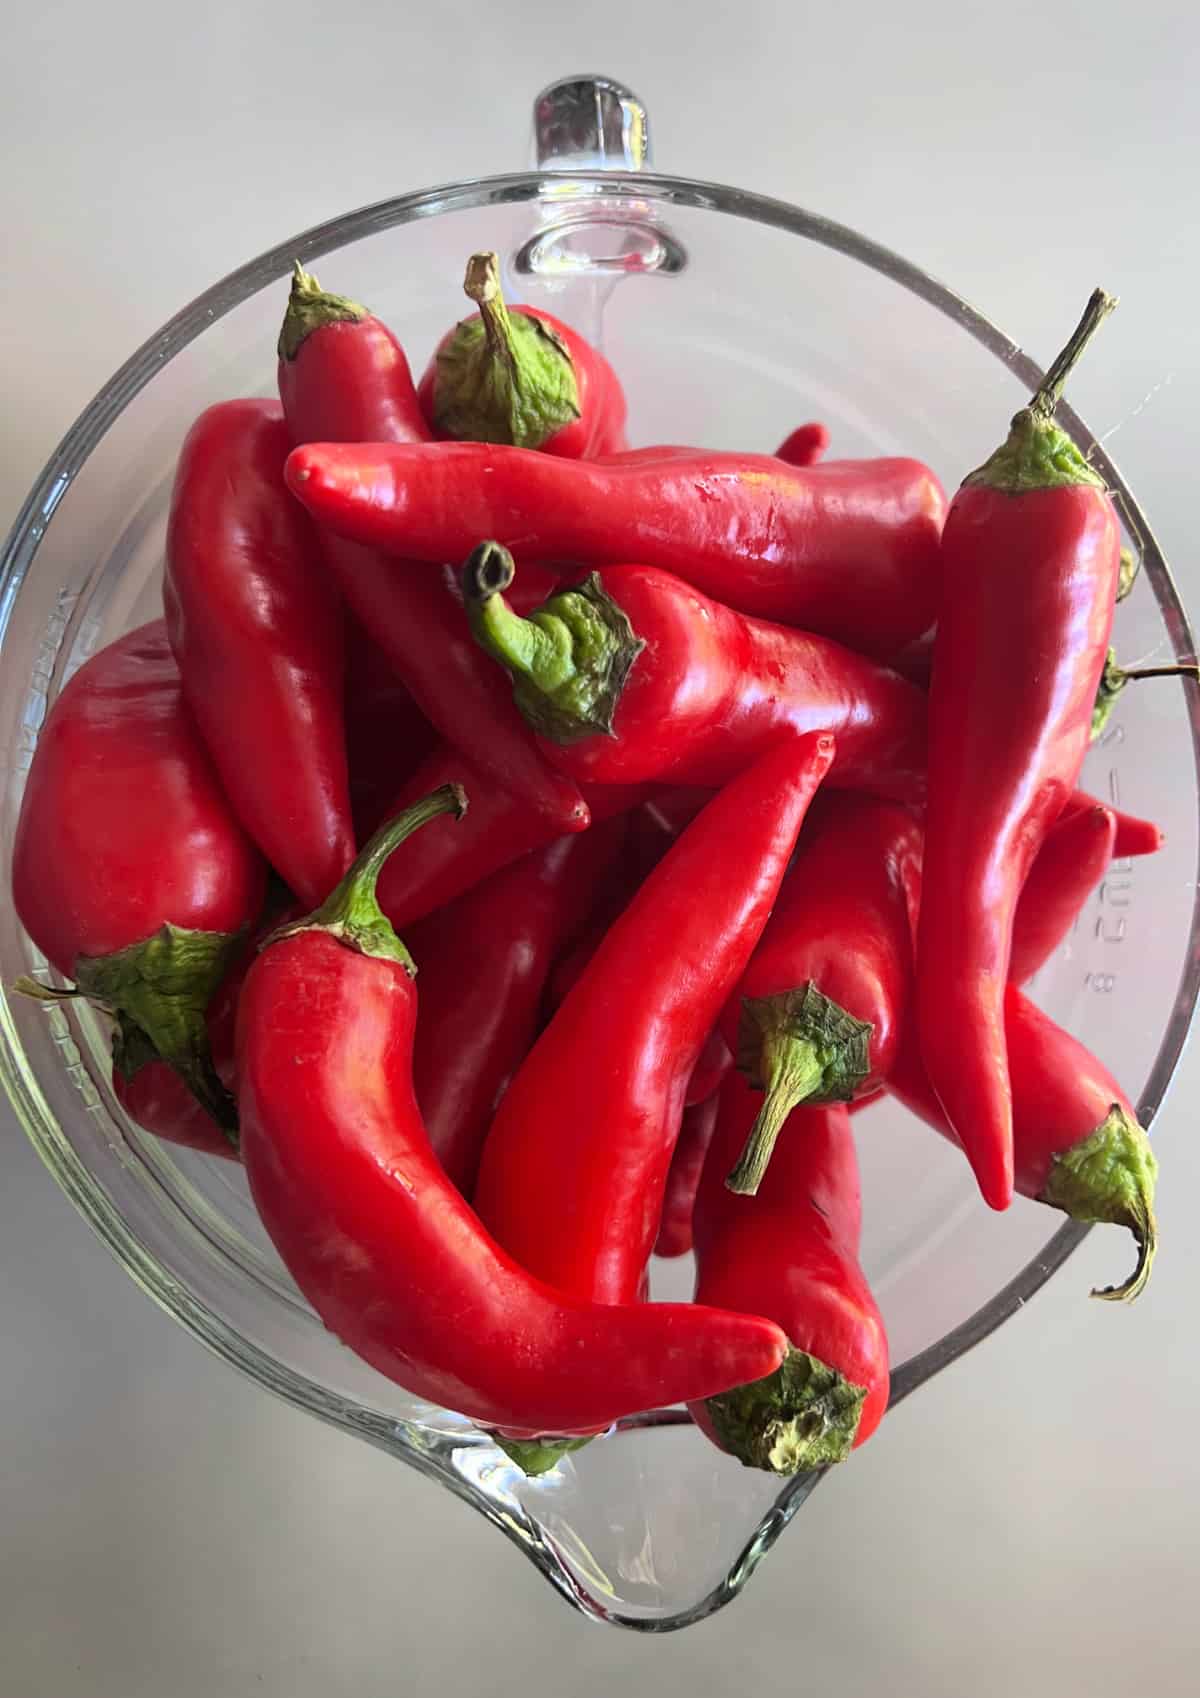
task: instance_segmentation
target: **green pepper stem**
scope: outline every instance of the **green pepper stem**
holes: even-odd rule
[[[387,859],[412,834],[441,815],[452,815],[459,820],[467,810],[467,796],[460,784],[446,784],[392,818],[379,827],[328,899],[309,915],[276,931],[263,947],[310,930],[324,930],[349,947],[367,956],[398,962],[411,976],[416,974],[416,964],[381,909],[377,897],[377,881]]]
[[[591,1442],[590,1437],[563,1438],[541,1438],[528,1440],[512,1439],[494,1433],[489,1435],[494,1443],[528,1477],[537,1477],[551,1471],[565,1455],[578,1451]]]
[[[1132,1301],[1146,1288],[1157,1248],[1157,1227],[1154,1209],[1157,1163],[1144,1130],[1127,1110],[1115,1102],[1102,1122],[1076,1144],[1054,1157],[1038,1200],[1059,1209],[1080,1222],[1121,1224],[1133,1234],[1138,1257],[1132,1274],[1118,1285],[1092,1290],[1093,1297],[1111,1301]]]
[[[1200,662],[1180,663],[1162,666],[1123,670],[1123,682],[1127,682],[1164,677],[1182,677],[1200,681]]]
[[[512,323],[501,287],[498,256],[494,251],[475,253],[468,261],[463,285],[465,293],[478,307],[489,349],[494,358],[504,363],[512,374],[516,372],[517,362],[514,345]]]
[[[748,1466],[787,1476],[833,1465],[846,1459],[853,1447],[868,1389],[848,1381],[839,1371],[801,1349],[791,1348],[779,1369],[765,1378],[705,1400],[715,1435],[722,1448]]]
[[[1118,298],[1097,287],[1091,295],[1080,320],[1068,341],[1050,366],[1043,381],[1029,403],[1029,411],[1039,418],[1048,419],[1052,417],[1063,392],[1068,378],[1100,326],[1118,304]]]
[[[574,675],[570,632],[560,623],[549,629],[515,613],[502,592],[515,580],[515,565],[511,553],[498,542],[486,540],[472,552],[462,570],[462,591],[471,627],[477,642],[513,675],[548,696]]]
[[[820,1092],[825,1082],[827,1060],[811,1040],[774,1034],[764,1037],[758,1066],[765,1083],[764,1102],[754,1122],[740,1156],[724,1183],[731,1192],[751,1196],[756,1194],[768,1167],[777,1139],[793,1110]]]
[[[511,554],[499,542],[487,541],[476,547],[462,569],[462,593],[472,631],[479,644],[508,670],[514,681],[514,700],[532,729],[552,741],[566,745],[592,735],[614,736],[613,717],[632,665],[646,644],[635,633],[627,614],[607,591],[597,573],[553,595],[527,618],[518,616],[501,593],[512,583],[515,570]]]

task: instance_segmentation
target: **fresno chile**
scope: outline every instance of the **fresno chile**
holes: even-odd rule
[[[463,808],[462,794],[451,789],[428,798],[382,828],[323,907],[269,939],[251,970],[239,1006],[237,1048],[243,1159],[259,1215],[291,1273],[326,1325],[364,1360],[415,1395],[451,1407],[487,1425],[533,1430],[600,1426],[639,1409],[724,1389],[749,1375],[771,1373],[783,1356],[782,1334],[768,1321],[685,1305],[600,1306],[566,1296],[532,1278],[492,1240],[440,1167],[422,1122],[412,1087],[411,1055],[417,999],[411,958],[378,907],[373,890],[380,865],[405,837],[439,813]]]
[[[506,1248],[534,1273],[562,1290],[603,1303],[635,1302],[657,1232],[665,1181],[683,1110],[687,1082],[706,1038],[766,922],[810,801],[834,756],[831,736],[786,737],[716,796],[672,847],[607,934],[588,966],[540,1037],[505,1095],[485,1146],[476,1195],[480,1215]]]
[[[1097,1298],[1133,1300],[1147,1284],[1158,1242],[1153,1199],[1158,1165],[1132,1103],[1106,1069],[1084,1046],[1056,1025],[1011,983],[1004,995],[1005,1031],[1012,1087],[1015,1185],[1020,1194],[1061,1210],[1078,1221],[1124,1225],[1133,1235],[1138,1251],[1136,1269],[1124,1283],[1092,1292]],[[905,1040],[887,1083],[892,1094],[952,1142],[961,1144],[938,1101],[913,1042]]]
[[[863,797],[825,795],[813,811],[771,917],[722,1017],[722,1029],[743,1073],[763,1096],[744,1148],[727,1180],[732,1191],[755,1195],[783,1127],[798,1104],[850,1100],[877,1092],[895,1059],[911,996],[911,921],[919,901],[922,837],[920,822],[902,808]]]
[[[466,1196],[471,1192],[484,1139],[502,1092],[529,1049],[537,1028],[543,991],[555,955],[586,913],[590,887],[606,874],[622,843],[625,823],[621,817],[583,833],[566,837],[517,861],[418,923],[409,934],[410,949],[420,969],[420,1009],[413,1050],[413,1084],[432,1146],[447,1174]]]
[[[495,778],[560,832],[582,829],[587,817],[575,785],[540,758],[530,734],[498,679],[480,666],[464,624],[454,575],[418,567],[400,571],[370,551],[326,532],[321,539],[326,561],[345,599],[413,695],[420,710],[441,735],[487,767]],[[415,398],[406,358],[388,329],[361,307],[320,291],[315,279],[297,268],[279,345],[278,382],[292,441],[375,439],[394,442],[420,441],[429,435]]]
[[[261,911],[266,867],[229,807],[187,705],[163,621],[154,621],[117,640],[87,661],[60,692],[41,731],[22,800],[13,853],[13,902],[24,927],[55,968],[85,996],[112,1011],[117,1020],[116,1055],[157,1055],[177,1072],[197,1100],[230,1136],[237,1124],[232,1100],[213,1065],[205,1014],[238,949],[240,936]]]
[[[931,470],[911,459],[840,461],[796,469],[773,457],[702,451],[664,456],[651,453],[605,462],[569,461],[517,448],[464,443],[405,446],[322,442],[296,449],[288,462],[288,484],[320,523],[352,539],[413,561],[463,560],[482,538],[493,537],[525,561],[597,567],[635,561],[673,573],[711,597],[746,614],[823,633],[873,655],[891,655],[927,629],[935,618],[941,582],[940,537],[946,509],[945,495]]]
[[[796,1110],[758,1192],[751,1198],[732,1196],[723,1178],[745,1141],[758,1108],[756,1094],[736,1073],[722,1087],[716,1131],[692,1214],[698,1300],[771,1315],[787,1334],[791,1348],[781,1367],[768,1377],[691,1406],[696,1422],[718,1446],[748,1465],[786,1476],[838,1462],[869,1438],[885,1413],[889,1390],[888,1347],[882,1319],[858,1261],[861,1220],[859,1175],[850,1118],[842,1104]]]
[[[929,775],[924,894],[918,935],[916,1007],[922,1052],[933,1088],[961,1140],[987,1203],[998,1210],[1009,1206],[1013,1187],[1012,1115],[1003,1009],[1016,901],[1032,860],[1075,785],[1089,739],[1092,709],[1105,659],[1116,595],[1120,545],[1119,524],[1108,491],[1052,416],[1066,378],[1093,332],[1115,303],[1097,290],[1076,332],[1029,405],[1015,416],[1009,437],[985,465],[968,477],[952,503],[943,539],[943,579],[930,700]]]
[[[471,809],[459,826],[440,818],[413,840],[404,856],[392,858],[384,867],[379,882],[379,900],[394,927],[407,927],[534,849],[543,847],[558,835],[548,823],[520,803],[483,768],[478,768],[458,752],[443,745],[436,748],[399,792],[387,810],[389,815],[401,811],[425,794],[448,783],[460,783],[471,796]],[[643,786],[611,786],[589,789],[586,805],[592,824],[617,816],[640,804],[648,794]]]
[[[1011,982],[1021,984],[1032,978],[1053,954],[1073,927],[1083,906],[1112,862],[1117,820],[1111,810],[1098,805],[1061,818],[1047,834],[1025,881],[1014,919],[1009,975]]]
[[[607,360],[570,327],[548,313],[529,306],[506,306],[501,288],[498,255],[484,251],[469,258],[463,290],[480,311],[456,326],[441,341],[422,377],[418,393],[424,416],[437,437],[517,446],[567,458],[594,458],[623,450],[626,401],[619,381]]]
[[[827,731],[838,739],[829,783],[909,797],[923,793],[926,703],[922,692],[888,670],[830,640],[747,617],[708,599],[669,572],[634,565],[605,568],[553,596],[527,619],[519,618],[503,595],[516,573],[512,555],[496,542],[476,547],[462,570],[463,597],[477,642],[513,674],[515,702],[536,731],[546,756],[581,783],[626,783],[651,780],[716,788],[727,781],[787,728],[795,732]]]
[[[319,902],[342,876],[354,854],[343,712],[344,656],[340,601],[320,558],[317,537],[289,497],[280,475],[291,443],[277,404],[261,400],[236,400],[209,407],[194,424],[179,456],[169,517],[163,597],[167,628],[188,701],[231,802],[247,831],[303,903]]]

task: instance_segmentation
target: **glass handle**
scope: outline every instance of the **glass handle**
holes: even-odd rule
[[[533,107],[533,150],[537,168],[546,174],[541,191],[539,228],[511,258],[517,276],[537,278],[545,286],[561,289],[580,279],[615,280],[628,275],[675,275],[686,266],[686,255],[639,187],[617,179],[649,169],[651,162],[650,129],[646,106],[627,86],[609,77],[575,76],[552,82],[536,97]],[[602,298],[594,293],[584,311],[597,323]],[[612,182],[597,183],[596,175],[612,172]]]
[[[535,99],[533,110],[534,163],[542,170],[600,170],[637,171],[651,166],[649,121],[645,106],[633,91],[613,78],[597,76],[580,76],[561,79],[547,86]]]

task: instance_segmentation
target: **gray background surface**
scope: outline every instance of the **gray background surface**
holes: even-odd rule
[[[1198,1060],[1193,1051],[1162,1114],[1164,1247],[1152,1292],[1131,1314],[1082,1300],[1088,1283],[1110,1276],[1114,1246],[1098,1234],[1028,1312],[900,1410],[852,1467],[818,1493],[739,1602],[711,1623],[669,1640],[635,1639],[576,1620],[494,1532],[430,1485],[236,1378],[154,1310],[91,1237],[0,1110],[0,1698],[331,1698],[475,1691],[575,1698],[626,1691],[897,1694],[1095,1698],[1196,1693],[1200,1384],[1195,1343]],[[626,78],[651,107],[661,168],[739,183],[825,211],[896,247],[944,278],[1045,359],[1093,281],[1120,290],[1125,304],[1073,394],[1143,499],[1194,608],[1200,591],[1194,518],[1200,339],[1197,329],[1200,13],[1186,4],[848,8],[742,3],[607,11],[520,0],[506,7],[278,4],[47,3],[5,13],[6,96],[0,110],[1,512],[6,523],[55,440],[120,360],[182,303],[246,256],[340,209],[431,182],[523,165],[530,96],[549,78],[586,67]]]

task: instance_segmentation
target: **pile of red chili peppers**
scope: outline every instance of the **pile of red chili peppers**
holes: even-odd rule
[[[601,353],[548,312],[504,303],[495,254],[470,258],[465,289],[479,310],[445,334],[418,383],[392,331],[297,266],[278,348],[278,401],[233,399],[202,414],[182,447],[171,505],[162,616],[89,659],[55,700],[26,783],[13,872],[18,913],[64,985],[24,985],[43,997],[85,996],[113,1015],[113,1088],[128,1114],[161,1137],[242,1162],[263,1222],[305,1297],[345,1343],[410,1392],[467,1414],[533,1473],[625,1416],[685,1400],[712,1441],[747,1464],[789,1474],[841,1460],[879,1425],[889,1394],[887,1334],[861,1265],[856,1110],[889,1091],[962,1149],[993,1209],[1022,1196],[1133,1232],[1138,1266],[1112,1297],[1140,1292],[1155,1254],[1154,1159],[1130,1098],[1022,989],[1067,935],[1114,857],[1153,852],[1161,834],[1076,790],[1089,739],[1127,678],[1108,648],[1115,604],[1129,584],[1110,495],[1053,416],[1067,373],[1113,302],[1098,290],[1069,345],[999,447],[948,503],[934,473],[914,459],[827,460],[828,431],[803,425],[774,454],[628,446],[622,384]],[[696,1303],[648,1302],[648,1264],[654,1253],[696,1257]]]

